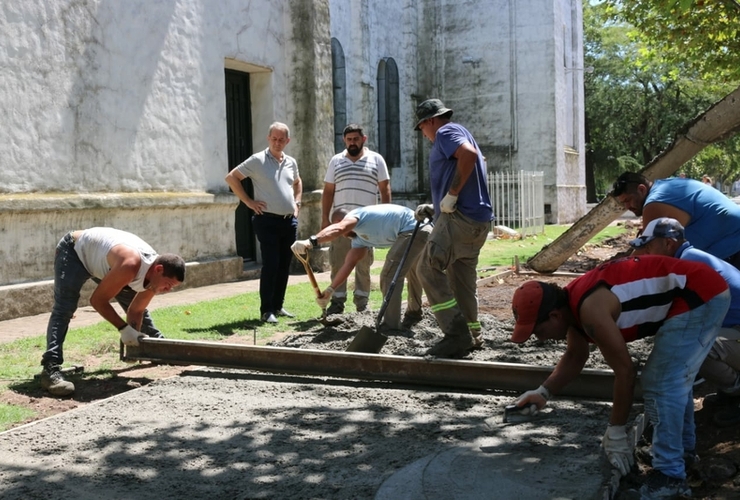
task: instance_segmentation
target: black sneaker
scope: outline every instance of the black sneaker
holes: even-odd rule
[[[73,383],[66,380],[61,372],[61,368],[59,365],[51,364],[46,364],[43,369],[40,378],[41,386],[51,394],[55,396],[66,396],[70,395],[74,392],[75,388]]]
[[[681,496],[691,496],[691,490],[686,480],[670,477],[654,469],[648,476],[647,480],[640,489],[640,500],[672,499]]]

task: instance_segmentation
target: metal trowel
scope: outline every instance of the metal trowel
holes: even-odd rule
[[[533,414],[531,410],[536,408],[536,405],[525,406],[519,407],[514,404],[505,406],[502,421],[504,423],[515,423],[528,422],[538,417],[542,412],[538,412]]]

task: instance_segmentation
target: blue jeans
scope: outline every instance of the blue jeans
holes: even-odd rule
[[[644,397],[645,414],[653,426],[652,452],[653,456],[652,466],[667,476],[680,479],[686,478],[683,456],[685,450],[695,450],[696,442],[694,416],[693,383],[700,367],[718,334],[730,302],[730,291],[725,291],[698,308],[671,318],[662,325],[655,337],[653,349],[642,371],[641,380]]]
[[[69,327],[69,323],[77,309],[81,290],[86,281],[91,278],[99,283],[99,279],[92,277],[82,263],[74,250],[74,241],[71,234],[67,234],[59,242],[56,249],[54,267],[55,274],[54,283],[54,304],[47,328],[47,349],[42,357],[42,364],[63,364],[63,345]],[[127,286],[123,288],[115,298],[126,312],[136,292]],[[142,325],[142,332],[150,336],[157,337],[162,335],[154,325],[148,311],[145,310]]]
[[[290,266],[293,255],[291,245],[296,241],[298,220],[293,216],[287,217],[267,214],[253,216],[253,227],[261,248],[262,265],[260,281],[260,315],[267,313],[276,313],[282,309],[289,276]]]

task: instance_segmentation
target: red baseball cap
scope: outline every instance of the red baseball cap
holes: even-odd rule
[[[540,322],[547,319],[547,314],[555,307],[557,299],[557,293],[555,288],[547,283],[536,281],[528,281],[516,289],[512,301],[512,310],[516,321],[511,340],[516,343],[520,343],[524,342],[532,335],[534,327]]]

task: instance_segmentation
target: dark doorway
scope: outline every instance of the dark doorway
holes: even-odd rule
[[[249,74],[227,69],[225,69],[225,79],[228,161],[228,170],[230,171],[241,163],[252,154],[252,137],[249,80]],[[241,202],[235,210],[235,233],[237,254],[245,260],[256,260],[256,242],[251,219],[254,212]],[[253,189],[251,181],[248,177],[241,182],[249,196],[253,196]]]

